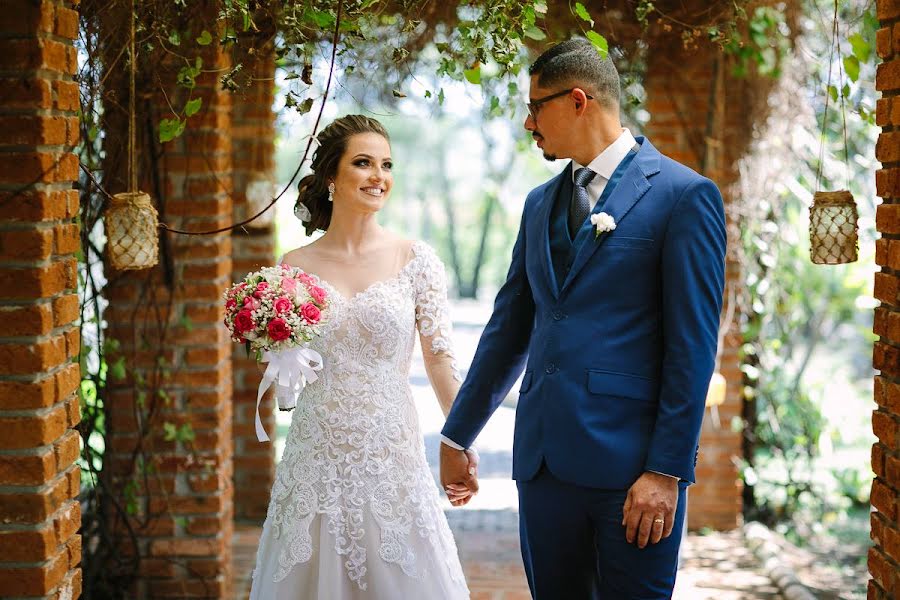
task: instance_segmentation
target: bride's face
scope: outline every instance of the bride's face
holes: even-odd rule
[[[335,178],[334,205],[343,209],[367,213],[376,212],[382,208],[390,193],[393,184],[392,165],[389,143],[384,137],[376,133],[361,133],[349,138],[346,150],[340,160]]]

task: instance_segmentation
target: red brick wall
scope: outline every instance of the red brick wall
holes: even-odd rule
[[[233,343],[232,360],[233,364],[234,414],[233,432],[235,453],[234,461],[235,517],[260,521],[265,517],[271,488],[274,481],[274,444],[258,442],[254,427],[257,389],[261,377],[254,360],[248,359],[243,348]],[[275,115],[273,111],[275,63],[270,47],[267,55],[256,63],[254,79],[248,88],[237,93],[233,103],[233,126],[232,130],[234,193],[234,217],[236,221],[248,218],[245,193],[247,183],[252,173],[273,173],[274,166]],[[237,230],[232,234],[233,256],[232,281],[240,281],[246,273],[274,263],[274,226],[261,229],[253,226]],[[274,441],[275,423],[272,398],[270,393],[264,400],[261,409],[262,421],[270,437]]]
[[[230,598],[232,593],[231,544],[233,529],[231,343],[221,322],[223,317],[221,293],[230,282],[232,245],[230,232],[204,236],[164,234],[161,241],[160,265],[148,272],[113,273],[106,291],[108,335],[120,341],[129,377],[109,393],[109,440],[105,457],[121,483],[128,479],[136,481],[137,511],[133,519],[141,561],[131,598],[191,597]],[[231,223],[231,93],[221,89],[217,76],[232,65],[226,52],[210,45],[203,56],[205,71],[198,79],[191,97],[202,98],[202,110],[190,119],[184,135],[162,146],[162,154],[154,167],[142,153],[142,188],[152,193],[162,221],[173,228],[195,231],[214,229]],[[178,64],[160,75],[168,97],[156,97],[152,106],[141,106],[141,115],[151,112],[152,125],[169,112],[169,105],[182,106],[187,99],[171,85]],[[165,440],[164,423],[191,427],[193,439]],[[132,460],[136,446],[145,460],[146,469]],[[146,139],[140,147],[153,147]],[[154,188],[155,175],[162,187]]]
[[[876,148],[876,159],[882,163],[882,168],[876,172],[876,190],[884,202],[877,207],[876,226],[881,235],[876,244],[876,261],[882,270],[875,275],[874,295],[881,303],[875,312],[874,333],[881,337],[874,346],[873,365],[880,372],[874,379],[874,398],[878,406],[872,416],[873,430],[878,439],[872,449],[872,467],[876,476],[871,489],[871,503],[875,510],[871,514],[871,535],[873,542],[868,558],[869,570],[872,576],[868,588],[868,598],[876,600],[900,598],[900,515],[897,508],[900,495],[900,376],[900,294],[900,180],[900,96],[900,0],[877,0],[877,15],[882,25],[877,34],[877,51],[883,62],[877,69],[876,89],[882,93],[877,108],[877,123],[882,129]]]
[[[77,67],[72,41],[77,37],[78,16],[72,2],[53,1],[7,0],[0,17],[0,174],[0,426],[0,595],[51,598],[80,596],[81,588],[80,506],[77,501],[81,472],[75,463],[80,449],[79,434],[72,429],[80,420],[78,389],[81,374],[76,358],[80,348],[75,252],[79,250],[78,193],[71,188],[78,177],[77,159],[71,150],[78,141],[78,88],[72,77]]]
[[[716,182],[725,197],[727,214],[731,200],[729,188],[738,179],[734,164],[740,153],[726,136],[733,113],[723,97],[729,88],[722,78],[716,92],[717,102],[710,108],[710,99],[717,72],[714,63],[720,55],[715,47],[701,47],[688,52],[678,49],[665,55],[656,52],[646,74],[647,109],[651,117],[646,129],[649,140],[664,154],[706,175]],[[718,409],[721,426],[715,427],[708,409],[704,419],[696,474],[698,483],[690,488],[688,524],[691,530],[706,527],[722,530],[734,529],[742,523],[742,488],[733,458],[742,456],[741,433],[732,431],[730,424],[733,417],[740,416],[742,407],[740,359],[738,353],[741,342],[736,318],[722,348],[720,371],[727,381],[726,401]],[[727,262],[726,280],[728,285],[740,290],[742,279],[740,264],[732,253],[739,242],[735,221],[729,216],[729,258]],[[711,109],[715,125],[710,135],[711,147],[706,147],[707,127]]]

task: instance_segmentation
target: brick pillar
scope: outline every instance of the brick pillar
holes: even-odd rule
[[[232,355],[234,398],[234,485],[239,492],[235,497],[235,515],[240,519],[264,520],[274,479],[274,444],[258,442],[255,431],[256,398],[260,377],[255,361],[247,357],[244,348],[235,343]],[[249,218],[245,193],[247,184],[254,173],[272,174],[274,170],[275,115],[273,111],[275,65],[271,47],[267,47],[261,59],[254,61],[255,73],[251,84],[234,97],[232,140],[233,144],[234,216],[236,221]],[[274,227],[261,228],[251,226],[241,230],[235,230],[232,236],[233,252],[232,281],[240,281],[246,273],[275,263]],[[274,440],[275,422],[272,399],[270,394],[261,409],[262,422]]]
[[[76,70],[76,53],[72,43],[78,33],[78,15],[71,2],[56,1],[8,0],[0,16],[0,174],[0,360],[0,593],[3,597],[76,598],[81,595],[81,551],[79,489],[79,434],[72,429],[80,420],[79,398],[80,370],[76,358],[80,350],[75,252],[79,251],[78,194],[72,187],[78,176],[77,158],[71,151],[78,141],[78,88],[72,77]]]
[[[873,360],[874,368],[880,371],[874,382],[874,398],[878,406],[872,415],[873,429],[878,440],[872,447],[872,468],[876,476],[871,488],[871,535],[874,546],[869,550],[868,565],[872,577],[868,585],[868,599],[873,600],[900,599],[900,486],[900,349],[900,248],[900,111],[900,0],[877,0],[877,15],[882,27],[877,33],[877,52],[884,62],[878,66],[875,88],[883,94],[877,105],[877,123],[882,129],[876,147],[875,156],[883,165],[876,173],[876,189],[883,202],[877,207],[876,226],[881,235],[876,244],[876,262],[882,268],[875,276],[874,294],[881,304],[875,311],[874,333],[881,338],[875,343]]]
[[[715,47],[703,46],[687,52],[673,43],[676,49],[651,53],[645,84],[651,118],[646,128],[649,140],[664,154],[702,173],[716,182],[724,196],[728,218],[729,256],[726,263],[726,284],[739,294],[742,279],[740,265],[733,251],[740,245],[736,224],[730,214],[730,188],[738,176],[734,164],[739,155],[726,134],[735,127],[730,126],[740,110],[736,99],[723,97],[733,83],[727,75],[729,67]],[[742,456],[741,433],[732,431],[730,424],[733,417],[741,415],[742,402],[741,393],[742,381],[738,351],[741,343],[736,315],[720,350],[720,372],[727,380],[727,389],[725,403],[718,407],[720,427],[715,427],[708,409],[704,418],[696,473],[697,483],[690,488],[688,523],[690,529],[709,527],[721,530],[733,529],[742,523],[742,488],[733,458]],[[708,122],[714,123],[708,132]]]
[[[196,236],[162,233],[160,244],[160,264],[148,272],[112,272],[106,294],[110,302],[107,312],[108,336],[119,340],[129,377],[108,393],[109,437],[106,455],[127,498],[134,495],[133,527],[140,560],[139,572],[129,598],[232,597],[231,544],[233,531],[231,343],[223,326],[222,293],[231,280],[231,232],[212,235]],[[214,44],[202,50],[203,68],[190,97],[203,100],[201,111],[191,118],[183,135],[158,147],[152,139],[140,138],[141,188],[150,193],[160,213],[160,221],[173,228],[200,231],[230,225],[232,217],[231,184],[231,93],[222,90],[217,78],[232,66],[227,52]],[[174,60],[161,65],[159,76],[139,77],[157,96],[138,107],[141,136],[170,114],[170,105],[180,109],[188,99],[185,89],[174,86],[175,75],[184,62]],[[125,181],[121,148],[108,148],[107,176],[109,182]],[[214,6],[191,18],[193,28],[200,30],[199,20],[214,15]],[[107,136],[110,145],[127,137],[122,125]],[[112,113],[125,103],[108,106],[107,123],[128,121]],[[128,18],[110,18],[109,27],[123,27]],[[178,433],[166,436],[167,424]],[[128,98],[121,87],[117,97]],[[166,98],[158,89],[165,85]]]

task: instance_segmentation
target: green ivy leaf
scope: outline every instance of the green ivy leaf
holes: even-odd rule
[[[309,112],[312,108],[313,104],[313,98],[305,98],[297,107],[297,111],[301,114],[305,114]]]
[[[181,38],[179,33],[176,29],[170,32],[168,39],[169,43],[175,46],[180,46],[181,42]]]
[[[178,435],[178,431],[177,427],[174,423],[168,422],[163,423],[164,437],[165,441],[170,442],[175,441]]]
[[[602,59],[606,59],[608,55],[608,42],[603,36],[593,31],[587,31],[586,34],[587,39],[591,42],[600,55]]]
[[[475,85],[481,85],[481,78],[480,65],[477,65],[473,68],[464,70],[463,74],[466,80]]]
[[[442,87],[439,91],[438,97],[439,105],[442,106],[444,102],[445,98],[445,96],[443,88]]]
[[[843,64],[846,72],[851,81],[855,82],[859,79],[860,65],[859,59],[854,54],[849,56],[845,56],[843,60]]]
[[[574,7],[574,11],[577,16],[583,20],[589,23],[593,28],[594,22],[589,13],[585,7],[581,2],[576,2]]]
[[[396,98],[406,98],[407,96],[405,93],[399,90],[395,89],[392,90],[392,95]]]
[[[159,142],[164,143],[170,141],[180,136],[183,132],[185,128],[185,122],[177,117],[173,119],[162,119],[159,124]]]
[[[845,83],[841,90],[841,96],[848,99],[851,93],[851,89],[848,83]]]
[[[852,47],[853,54],[862,64],[868,61],[871,55],[871,47],[861,34],[857,33],[850,36],[848,40]]]
[[[526,37],[539,41],[546,39],[546,34],[542,30],[535,26],[533,26],[528,28],[523,32]]]
[[[187,102],[185,106],[184,113],[186,117],[190,117],[196,114],[200,110],[202,103],[202,98],[196,98]]]
[[[838,99],[838,92],[837,87],[833,85],[829,85],[827,89],[827,93],[828,93],[832,100],[836,102]]]
[[[109,366],[110,375],[115,379],[120,381],[125,379],[126,375],[125,361],[124,357],[118,357],[115,362],[110,365]]]
[[[209,31],[203,30],[200,36],[195,39],[197,43],[202,46],[206,46],[210,44],[213,40],[212,36]]]
[[[536,13],[544,15],[548,13],[548,8],[546,0],[536,0],[534,3],[533,8]]]

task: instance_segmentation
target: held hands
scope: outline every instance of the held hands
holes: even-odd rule
[[[678,498],[678,479],[653,472],[644,472],[631,487],[628,491],[623,509],[623,518],[622,525],[626,527],[626,539],[628,543],[636,543],[639,548],[644,549],[648,543],[655,544],[670,535],[673,529]]]
[[[477,472],[478,456],[474,449],[463,450],[457,450],[441,442],[440,447],[440,474],[441,484],[453,506],[462,506],[468,503],[478,491]]]

